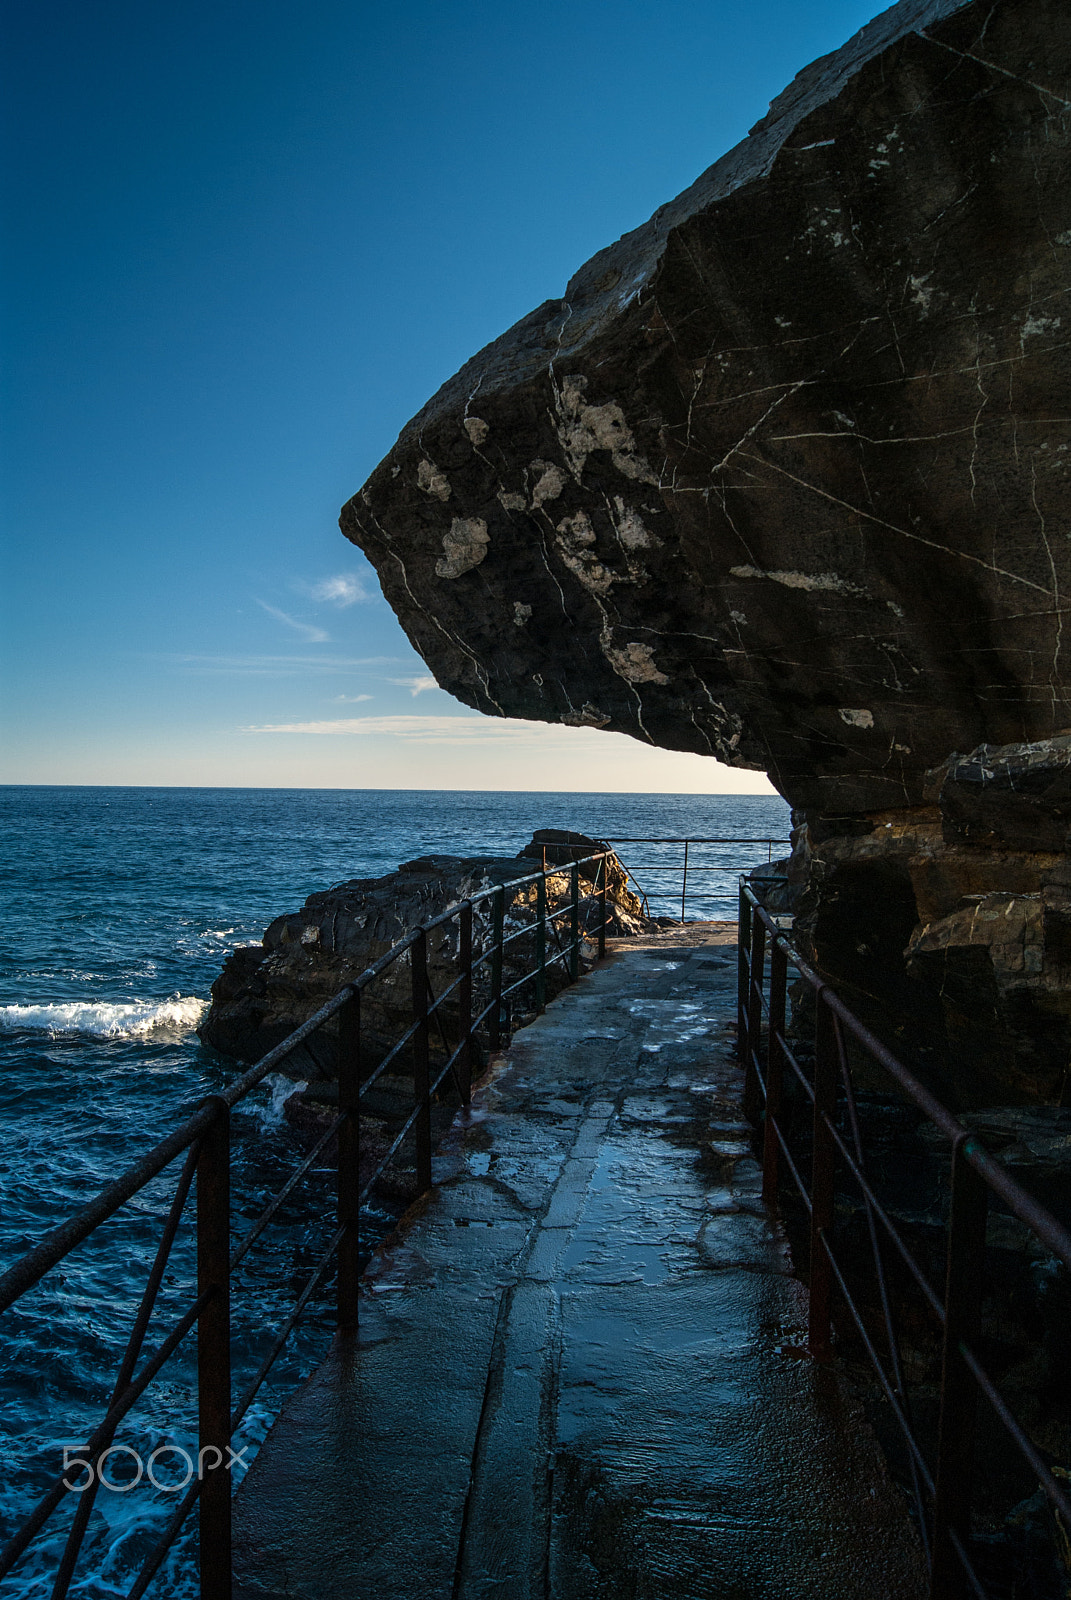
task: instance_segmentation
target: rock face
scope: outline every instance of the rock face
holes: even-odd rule
[[[560,301],[548,301],[467,364],[423,409],[342,516],[342,528],[373,560],[391,604],[442,686],[482,712],[601,727],[767,771],[827,853],[868,851],[896,885],[897,962],[920,973],[936,951],[990,949],[965,896],[1039,895],[1018,943],[1036,950],[1030,928],[1065,917],[1059,872],[1037,860],[1016,875],[1019,856],[1063,850],[1064,738],[1071,729],[1062,616],[1071,574],[1069,279],[1071,272],[1071,11],[1064,0],[902,0],[837,52],[805,69],[744,141],[653,217],[581,267]],[[924,838],[926,860],[947,856],[948,895],[910,907],[907,897],[900,835]],[[842,948],[893,941],[863,894],[840,897]],[[1028,779],[980,778],[971,766],[980,747],[1042,747]],[[1023,982],[1056,992],[1054,944],[1042,933],[1041,979],[1024,955]],[[939,813],[926,774],[944,768]]]
[[[343,529],[374,561],[389,599],[443,687],[484,712],[594,725],[767,770],[794,805],[855,812],[919,801],[924,773],[956,749],[1047,736],[1071,724],[1061,657],[1061,594],[1068,586],[1068,278],[1071,267],[1071,14],[1063,0],[910,0],[879,17],[842,51],[805,69],[746,140],[646,224],[596,256],[550,301],[476,357],[427,404],[343,515]]]
[[[1067,1093],[1071,1012],[1071,860],[1065,851],[1001,843],[972,843],[957,835],[965,806],[955,781],[944,778],[940,803],[862,816],[823,830],[820,822],[810,837],[810,877],[796,924],[819,965],[835,977],[884,1036],[918,1062],[939,1093],[962,1108],[1031,1099],[1060,1100]],[[983,797],[972,793],[973,830],[993,840],[1008,797],[996,789],[992,828],[985,828]],[[977,772],[978,752],[950,770]]]
[[[585,836],[544,829],[516,857],[422,857],[382,878],[353,880],[309,897],[300,911],[280,916],[267,928],[261,945],[241,947],[230,954],[212,990],[212,1004],[198,1033],[208,1046],[245,1061],[257,1061],[414,927],[483,889],[537,871],[545,859],[550,867],[582,859],[601,847]],[[375,1066],[412,1020],[409,965],[403,957],[365,990],[362,1006],[362,1042],[369,1066]],[[328,1024],[288,1058],[280,1071],[313,1082],[336,1077],[337,1027]],[[628,888],[624,870],[611,858],[607,881],[608,934],[631,933],[646,926],[639,899]],[[440,994],[456,976],[457,928],[452,923],[428,936],[428,971],[433,993]],[[536,925],[536,889],[531,885],[506,892],[506,934]],[[533,965],[534,938],[519,938],[505,949],[505,987]],[[580,869],[581,929],[596,937],[599,910],[589,867]],[[473,938],[477,954],[491,933],[491,904],[487,900],[475,909]],[[570,879],[565,872],[548,880],[548,911],[568,905]],[[474,982],[474,1011],[487,1002],[487,965]],[[561,963],[548,968],[547,993],[553,994],[564,982]],[[451,1042],[456,1042],[455,1011],[445,1005],[442,1012]],[[513,1004],[520,1010],[531,1003],[530,992],[522,990]],[[548,931],[548,957],[556,952],[554,934]],[[566,919],[558,924],[565,941]]]

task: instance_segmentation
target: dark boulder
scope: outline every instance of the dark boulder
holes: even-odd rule
[[[965,757],[952,756],[940,787],[938,800],[947,840],[1022,850],[1066,851],[1071,843],[1071,736],[1064,735],[1050,739],[1002,746],[982,745]]]
[[[380,878],[353,880],[309,896],[301,910],[278,917],[267,928],[260,946],[243,947],[231,953],[212,989],[212,1004],[198,1032],[204,1044],[245,1061],[256,1061],[388,951],[413,928],[488,887],[518,879],[540,869],[542,848],[533,841],[518,858],[429,856],[417,859]],[[411,1021],[410,971],[406,958],[393,963],[364,993],[362,1008],[362,1043],[370,1066],[376,1064]],[[281,1071],[311,1081],[336,1076],[337,1026],[330,1022],[284,1061]],[[610,936],[636,932],[646,925],[640,900],[628,889],[624,870],[612,857],[608,873],[607,912]],[[456,977],[457,925],[452,923],[433,931],[428,940],[429,979],[438,994]],[[531,884],[507,889],[505,912],[507,932],[535,928],[537,887]],[[579,870],[581,930],[594,941],[600,914],[593,866]],[[532,967],[535,938],[521,937],[505,947],[505,985]],[[548,910],[561,910],[569,903],[569,873],[564,870],[548,879]],[[491,938],[491,901],[483,900],[474,911],[474,941],[477,951]],[[601,848],[578,834],[566,836],[575,842],[562,852],[565,864]],[[475,1010],[485,1001],[488,969],[485,963],[476,980]],[[563,968],[559,961],[548,969],[548,994],[561,986]],[[454,1028],[454,1010],[443,1007],[447,1030]],[[548,933],[548,955],[557,950],[554,932]]]
[[[648,222],[593,257],[564,290],[475,357],[428,402],[341,517],[344,532],[368,554],[400,619],[442,686],[482,712],[622,730],[643,741],[766,769],[792,804],[823,812],[871,811],[920,802],[925,773],[957,749],[1043,738],[1070,727],[1060,596],[1069,589],[1067,281],[1071,267],[1071,11],[1063,0],[903,0],[797,78],[747,138]]]

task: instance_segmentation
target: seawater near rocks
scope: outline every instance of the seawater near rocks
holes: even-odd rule
[[[414,928],[471,896],[550,867],[584,861],[604,847],[590,837],[561,830],[541,830],[516,857],[421,857],[378,879],[353,880],[310,896],[301,910],[278,917],[269,926],[260,945],[235,949],[212,988],[212,1004],[198,1034],[206,1045],[245,1061],[257,1061]],[[283,1108],[286,1118],[311,1144],[327,1133],[338,1102],[338,1024],[328,1023],[286,1057],[279,1070],[295,1082]],[[391,964],[361,994],[361,1071],[364,1076],[376,1069],[412,1023],[411,970],[405,958]],[[412,1110],[411,1063],[405,1050],[362,1096],[359,1160],[361,1173],[373,1173]],[[458,1039],[457,995],[446,995],[458,974],[458,926],[450,922],[427,935],[427,972],[432,993],[447,996],[436,1012],[430,1043],[432,1061],[446,1062],[449,1040]],[[504,927],[508,941],[503,950],[504,989],[531,971],[534,961],[538,887],[533,883],[506,888]],[[611,855],[606,866],[608,933],[637,933],[648,925],[640,899],[630,891],[624,867]],[[602,906],[595,894],[595,865],[578,867],[580,928],[590,936],[587,959],[593,958]],[[409,1202],[416,1194],[415,1175],[400,1156],[375,1183],[380,1200]],[[473,908],[474,955],[490,945],[493,933],[492,903],[487,899]],[[571,904],[571,874],[564,870],[547,878],[548,914]],[[473,1012],[479,1016],[490,997],[490,969],[485,962],[473,976]],[[438,1099],[432,1109],[432,1137],[436,1142],[453,1118],[453,1105]],[[546,969],[545,992],[549,999],[569,980],[561,963]],[[523,987],[509,1005],[506,1021],[525,1005]],[[555,954],[556,934],[548,919],[548,956]],[[338,1157],[333,1139],[322,1152],[328,1162]],[[473,1041],[479,1065],[480,1036]]]
[[[198,1032],[204,1044],[243,1061],[257,1061],[417,925],[481,890],[540,870],[544,863],[563,866],[597,852],[603,846],[586,836],[559,830],[541,830],[516,857],[420,857],[381,878],[352,880],[309,896],[301,910],[279,916],[267,927],[261,945],[241,947],[230,955],[212,989],[212,1005]],[[370,1064],[374,1066],[411,1020],[408,965],[394,963],[366,992],[362,1010],[362,1042]],[[336,1076],[336,1032],[328,1025],[288,1057],[281,1070],[309,1082],[311,1088]],[[607,879],[607,909],[613,934],[639,932],[647,925],[641,901],[629,888],[624,868],[611,857]],[[456,932],[449,927],[435,930],[429,938],[429,977],[436,994],[453,979]],[[507,891],[506,924],[512,929],[535,925],[535,885]],[[581,927],[593,931],[597,915],[592,868],[580,869]],[[531,964],[530,941],[520,939],[505,952],[505,968],[517,976]],[[560,909],[568,900],[569,876],[564,872],[548,881],[548,910]],[[476,908],[474,934],[477,944],[490,935],[490,902]],[[555,992],[558,969],[548,969],[548,994]]]

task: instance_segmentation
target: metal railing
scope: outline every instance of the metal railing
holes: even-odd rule
[[[546,1004],[548,971],[558,965],[567,984],[578,979],[585,935],[606,955],[608,849],[483,890],[417,927],[220,1094],[209,1096],[183,1124],[107,1187],[82,1212],[50,1233],[0,1278],[0,1312],[7,1310],[157,1176],[184,1157],[165,1224],[104,1417],[76,1459],[88,1471],[52,1589],[52,1600],[62,1600],[72,1581],[100,1478],[98,1470],[120,1423],[193,1329],[197,1330],[198,1453],[196,1475],[127,1594],[129,1600],[143,1596],[195,1504],[199,1503],[201,1600],[228,1600],[231,1590],[231,1440],[292,1331],[337,1255],[337,1325],[341,1331],[355,1328],[358,1317],[361,1209],[407,1139],[413,1142],[416,1186],[421,1193],[432,1186],[432,1107],[449,1078],[463,1107],[469,1104],[474,1048],[481,1029],[492,1052],[502,1045],[510,998],[528,988],[536,1011]],[[232,1248],[230,1112],[298,1047],[337,1016],[339,1109],[331,1125],[236,1245]],[[335,1138],[338,1142],[337,1227],[261,1364],[235,1406],[232,1401],[230,1278],[293,1191]],[[411,1022],[370,1071],[362,1072],[362,998],[378,977],[406,958],[410,969]],[[143,1345],[191,1190],[196,1194],[196,1297],[163,1340],[143,1358]],[[370,1089],[407,1062],[412,1077],[412,1108],[372,1173],[362,1182],[359,1164],[361,1102]],[[0,1553],[0,1579],[13,1569],[69,1491],[67,1465]],[[455,977],[436,996],[429,981],[429,938],[443,930],[437,954],[448,955],[446,929],[456,929]],[[525,938],[535,947],[532,967],[507,984],[506,950]],[[534,889],[533,919],[507,930],[507,895]],[[548,908],[548,885],[565,879],[564,904]],[[452,1001],[455,1042],[451,1048],[445,1020],[445,1002]]]
[[[615,851],[622,845],[652,845],[679,849],[683,852],[676,860],[668,858],[665,850],[658,856],[625,867],[630,882],[643,902],[645,913],[650,915],[650,899],[670,901],[671,891],[661,888],[645,890],[637,879],[634,870],[648,874],[679,874],[681,883],[680,896],[680,921],[685,921],[687,902],[711,902],[732,907],[736,897],[735,883],[744,865],[737,856],[729,863],[696,859],[696,849],[707,851],[707,847],[763,847],[766,852],[766,860],[757,859],[752,866],[769,865],[773,860],[774,847],[787,853],[790,848],[789,840],[776,838],[695,837],[616,837],[605,840]],[[689,877],[703,876],[716,874],[733,880],[723,890],[689,888]]]
[[[989,1595],[972,1558],[971,1521],[976,1412],[979,1396],[990,1405],[1066,1530],[1071,1529],[1071,1499],[1011,1410],[979,1357],[988,1207],[996,1199],[1066,1268],[1071,1269],[1071,1233],[1017,1183],[974,1134],[936,1099],[851,1012],[797,951],[743,880],[739,895],[738,1037],[748,1110],[763,1129],[763,1196],[776,1207],[782,1172],[790,1178],[809,1216],[809,1343],[812,1357],[825,1361],[832,1353],[834,1290],[838,1291],[906,1445],[919,1526],[929,1563],[932,1600]],[[951,1187],[946,1232],[943,1293],[934,1287],[878,1195],[868,1171],[848,1042],[886,1073],[897,1093],[922,1112],[947,1140],[951,1150]],[[891,1248],[941,1339],[942,1358],[936,1451],[926,1452],[920,1443],[901,1355],[901,1336],[885,1258]],[[880,1310],[876,1339],[835,1251],[834,1227],[838,1177],[849,1179],[862,1200]],[[810,1073],[789,1040],[785,1008],[790,967],[814,999],[814,1066]],[[791,1149],[786,1083],[797,1087],[809,1109],[811,1154],[809,1181]],[[887,1345],[887,1358],[880,1356],[875,1339]]]

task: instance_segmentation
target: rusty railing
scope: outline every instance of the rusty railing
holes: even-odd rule
[[[657,856],[627,865],[622,861],[631,884],[643,902],[645,912],[650,915],[650,898],[655,897],[676,902],[676,891],[661,887],[644,890],[634,872],[648,874],[677,874],[680,878],[680,920],[685,922],[687,902],[714,902],[732,907],[736,898],[736,881],[744,866],[756,867],[772,863],[774,848],[788,853],[790,842],[779,838],[697,837],[617,837],[604,841],[616,851],[623,845],[652,845],[666,848]],[[745,847],[766,849],[765,862],[760,856],[752,863],[742,862],[738,856],[728,863],[696,859],[696,849],[709,854],[708,847]],[[726,877],[731,881],[722,889],[689,888],[689,877],[705,879],[710,874]],[[668,855],[669,849],[683,852],[675,860]]]
[[[528,988],[536,1011],[546,1003],[548,970],[559,965],[568,984],[579,978],[585,935],[604,957],[607,925],[607,849],[488,888],[417,927],[220,1094],[209,1096],[183,1124],[108,1186],[77,1215],[51,1232],[0,1278],[0,1312],[7,1310],[157,1176],[183,1158],[170,1208],[115,1381],[108,1410],[75,1461],[89,1473],[79,1484],[67,1483],[68,1464],[0,1553],[0,1580],[14,1568],[67,1494],[78,1488],[79,1500],[52,1588],[52,1600],[61,1600],[71,1586],[100,1478],[98,1470],[121,1422],[192,1330],[197,1329],[198,1454],[197,1473],[128,1592],[128,1600],[143,1596],[196,1502],[199,1506],[201,1600],[227,1600],[231,1592],[231,1439],[292,1331],[337,1255],[337,1326],[353,1330],[358,1320],[361,1208],[406,1141],[412,1139],[417,1190],[432,1186],[432,1106],[449,1078],[463,1107],[469,1104],[474,1051],[479,1033],[497,1051],[508,1028],[510,998]],[[298,1047],[337,1016],[339,1047],[339,1111],[331,1124],[239,1242],[232,1246],[230,1112]],[[230,1278],[291,1193],[337,1137],[338,1145],[337,1213],[333,1235],[255,1374],[235,1404],[231,1390]],[[371,1175],[361,1182],[359,1163],[361,1101],[390,1067],[408,1062],[412,1077],[413,1107]],[[408,959],[412,1021],[374,1067],[362,1074],[361,997],[390,966]],[[195,1298],[164,1339],[143,1357],[143,1345],[191,1190],[195,1193],[197,1282]],[[428,978],[429,936],[451,926],[456,933],[455,978],[436,996]],[[535,890],[534,918],[507,930],[506,891]],[[525,937],[534,943],[534,964],[506,985],[504,952]],[[548,910],[548,882],[568,878],[566,903]],[[444,1017],[444,1003],[455,996],[455,1042],[451,1048]],[[432,1025],[442,1059],[432,1060]]]
[[[1071,1530],[1071,1499],[1011,1410],[979,1357],[988,1210],[993,1199],[1026,1226],[1047,1252],[1071,1270],[1071,1233],[1019,1185],[974,1135],[866,1028],[804,960],[742,879],[739,894],[738,1043],[746,1078],[745,1099],[753,1121],[762,1125],[764,1199],[776,1207],[782,1175],[791,1180],[809,1217],[809,1343],[812,1356],[821,1362],[832,1355],[835,1291],[866,1352],[906,1447],[919,1527],[929,1565],[932,1600],[990,1596],[972,1558],[971,1514],[977,1401],[986,1399],[1066,1530]],[[868,1170],[848,1043],[886,1073],[894,1093],[916,1107],[947,1140],[951,1151],[950,1201],[945,1227],[944,1286],[935,1288],[876,1192]],[[889,1249],[907,1274],[942,1343],[940,1407],[935,1451],[922,1449],[901,1356],[900,1328],[885,1259]],[[876,1280],[879,1328],[876,1339],[835,1249],[836,1184],[848,1179],[861,1199]],[[811,1052],[790,1042],[785,1015],[790,968],[815,1003],[812,1069],[800,1060]],[[810,1172],[805,1175],[791,1148],[786,1087],[794,1086],[809,1110]],[[888,1347],[884,1360],[875,1339]]]

